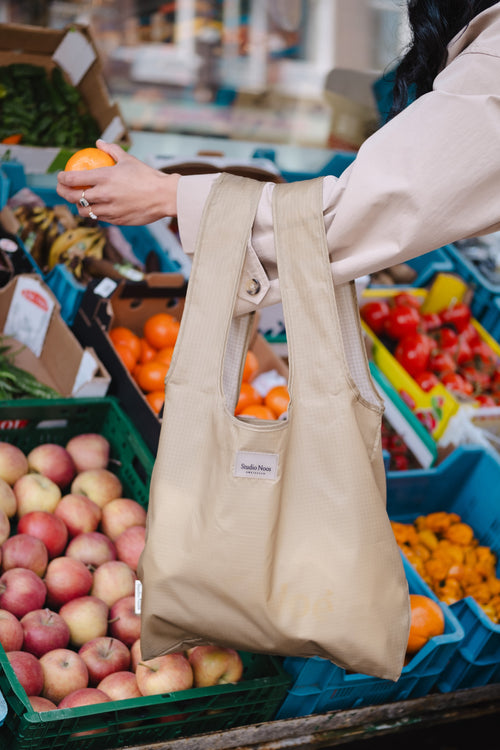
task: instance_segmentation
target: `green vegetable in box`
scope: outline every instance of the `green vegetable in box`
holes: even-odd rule
[[[25,145],[63,147],[75,148],[93,144],[100,135],[99,127],[89,111],[78,90],[66,81],[60,68],[54,67],[49,74],[44,67],[25,63],[15,63],[0,67],[0,141],[6,143],[21,143]]]

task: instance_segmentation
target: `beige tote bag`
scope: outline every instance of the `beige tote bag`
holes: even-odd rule
[[[382,404],[370,378],[353,284],[333,286],[322,213],[322,179],[274,187],[274,219],[277,260],[289,350],[291,400],[287,420],[267,421],[233,416],[252,315],[232,319],[246,248],[262,184],[226,173],[218,178],[209,196],[198,238],[179,336],[167,378],[164,416],[151,485],[146,542],[138,573],[143,585],[141,646],[144,659],[205,643],[216,643],[251,652],[325,658],[346,669],[395,680],[403,667],[409,624],[409,596],[401,557],[386,512],[384,471],[381,447]]]

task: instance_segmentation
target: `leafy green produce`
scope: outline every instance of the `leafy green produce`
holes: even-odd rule
[[[50,387],[42,383],[31,373],[15,365],[14,360],[17,352],[13,352],[11,346],[4,344],[0,346],[0,400],[26,398],[60,398],[62,395]]]
[[[52,146],[78,148],[94,145],[96,140],[100,135],[100,130],[78,90],[65,80],[62,71],[55,66],[49,74],[42,66],[23,63],[15,63],[5,66],[0,66],[0,141],[20,133],[22,145]]]

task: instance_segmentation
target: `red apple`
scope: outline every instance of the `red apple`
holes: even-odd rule
[[[20,650],[18,651],[11,651],[6,654],[9,662],[19,682],[24,689],[27,695],[38,695],[42,692],[43,684],[43,672],[38,658],[27,652]]]
[[[53,513],[61,497],[61,491],[58,485],[49,478],[37,473],[29,473],[21,476],[15,483],[13,487],[17,503],[17,516],[19,518],[31,511],[38,510],[43,510]]]
[[[135,672],[138,664],[142,661],[142,654],[141,649],[140,638],[138,638],[132,645],[130,648],[131,656],[131,671]]]
[[[17,651],[22,649],[24,635],[22,625],[15,615],[4,609],[0,609],[0,642],[3,648],[6,652],[11,651]]]
[[[66,546],[68,539],[68,530],[64,521],[53,513],[41,510],[39,511],[32,511],[22,516],[19,520],[17,527],[17,533],[25,533],[38,538],[45,544],[50,559],[62,554]]]
[[[75,651],[65,648],[59,648],[46,653],[39,659],[43,674],[43,681],[42,696],[58,705],[65,696],[74,691],[88,686],[88,671],[84,661]]]
[[[118,559],[126,563],[135,571],[137,571],[139,560],[145,545],[146,531],[145,526],[131,526],[121,533],[115,541],[115,546]]]
[[[96,531],[100,522],[102,513],[101,508],[95,503],[84,495],[67,494],[62,497],[53,514],[63,520],[66,525],[70,537],[72,538],[80,533],[91,532]]]
[[[10,519],[15,516],[17,509],[17,502],[16,497],[12,488],[4,479],[0,478],[0,507]]]
[[[70,439],[66,445],[66,449],[72,457],[78,473],[88,470],[105,468],[108,466],[110,450],[110,443],[104,436],[97,433],[82,433]]]
[[[75,648],[80,648],[84,643],[97,637],[106,635],[108,627],[108,622],[109,608],[107,604],[96,596],[83,596],[71,600],[62,606],[59,613],[66,622],[70,630],[70,643]]]
[[[11,486],[23,475],[27,473],[29,469],[27,457],[19,447],[7,442],[0,442],[0,477]]]
[[[135,674],[140,692],[143,696],[179,691],[191,688],[193,684],[193,672],[188,659],[183,653],[174,652],[145,661],[140,662],[137,666]]]
[[[24,642],[23,649],[39,658],[49,651],[60,648],[65,648],[68,646],[70,635],[69,627],[65,621],[58,613],[54,612],[47,608],[30,611],[23,616],[20,622],[23,628],[24,636]]]
[[[71,485],[71,494],[82,494],[88,497],[103,509],[105,504],[116,498],[121,497],[122,493],[122,484],[117,475],[107,469],[91,469],[81,472],[76,476]]]
[[[10,569],[23,567],[31,570],[41,577],[43,576],[46,570],[48,562],[48,551],[43,541],[36,537],[26,533],[18,533],[8,538],[4,543],[2,547],[2,567],[5,572]]]
[[[125,670],[111,673],[105,677],[101,681],[96,687],[101,690],[109,696],[112,701],[138,698],[142,697],[137,685],[136,675],[131,671]]]
[[[118,600],[111,606],[109,614],[109,631],[110,635],[120,640],[128,646],[131,647],[140,636],[141,628],[141,616],[135,612],[135,596],[131,595],[122,598]]]
[[[38,445],[29,452],[27,456],[30,471],[36,472],[47,477],[57,484],[62,489],[68,487],[76,474],[76,469],[72,458],[68,451],[61,445],[52,443],[44,443]]]
[[[58,709],[69,708],[74,708],[80,706],[84,706],[102,703],[111,702],[111,700],[101,689],[89,687],[77,690],[64,697],[58,705]],[[74,734],[75,736],[92,733],[91,731]]]
[[[0,508],[0,547],[9,538],[11,527],[9,518],[7,514],[4,510]]]
[[[194,682],[194,687],[207,687],[219,684],[234,683],[238,682],[241,678],[243,673],[243,664],[239,653],[233,649],[214,645],[201,645],[190,649],[188,658],[193,670]]]
[[[3,573],[0,577],[0,607],[9,611],[19,618],[21,618],[28,612],[33,609],[39,609],[43,607],[46,596],[46,587],[44,581],[35,573],[27,568],[13,568]]]
[[[128,669],[130,665],[130,652],[127,646],[122,642],[115,638],[107,636],[101,636],[93,639],[84,643],[80,648],[78,652],[85,662],[89,673],[89,681],[90,685],[95,686],[108,675],[114,672],[122,671]]]
[[[136,573],[125,563],[117,560],[113,560],[100,565],[95,571],[93,577],[93,585],[91,590],[91,594],[103,600],[110,607],[117,601],[124,597],[133,595],[135,590]]]
[[[104,534],[98,531],[81,533],[72,538],[66,549],[66,555],[75,559],[78,559],[93,568],[97,568],[106,562],[116,560],[116,549],[114,543]]]
[[[91,590],[93,579],[92,573],[86,565],[81,561],[71,557],[64,556],[54,558],[49,563],[45,575],[44,580],[47,590],[47,603],[53,608],[58,609],[64,604],[69,601],[76,598],[87,595]]]
[[[39,713],[52,710],[57,710],[56,704],[49,700],[41,696],[28,696],[28,699],[31,705],[32,710]]]
[[[116,540],[121,533],[131,526],[146,526],[146,509],[136,501],[129,498],[116,498],[108,503],[102,508],[101,531],[114,541]]]

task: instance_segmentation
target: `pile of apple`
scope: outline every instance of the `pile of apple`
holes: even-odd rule
[[[244,670],[238,651],[214,646],[197,646],[186,652],[173,653],[142,661],[140,649],[140,616],[134,607],[138,560],[145,543],[146,510],[137,500],[123,496],[122,481],[110,468],[110,445],[105,437],[95,432],[75,435],[65,446],[54,443],[39,444],[27,453],[12,443],[0,441],[0,643],[34,711],[45,711],[120,700],[239,681]]]

